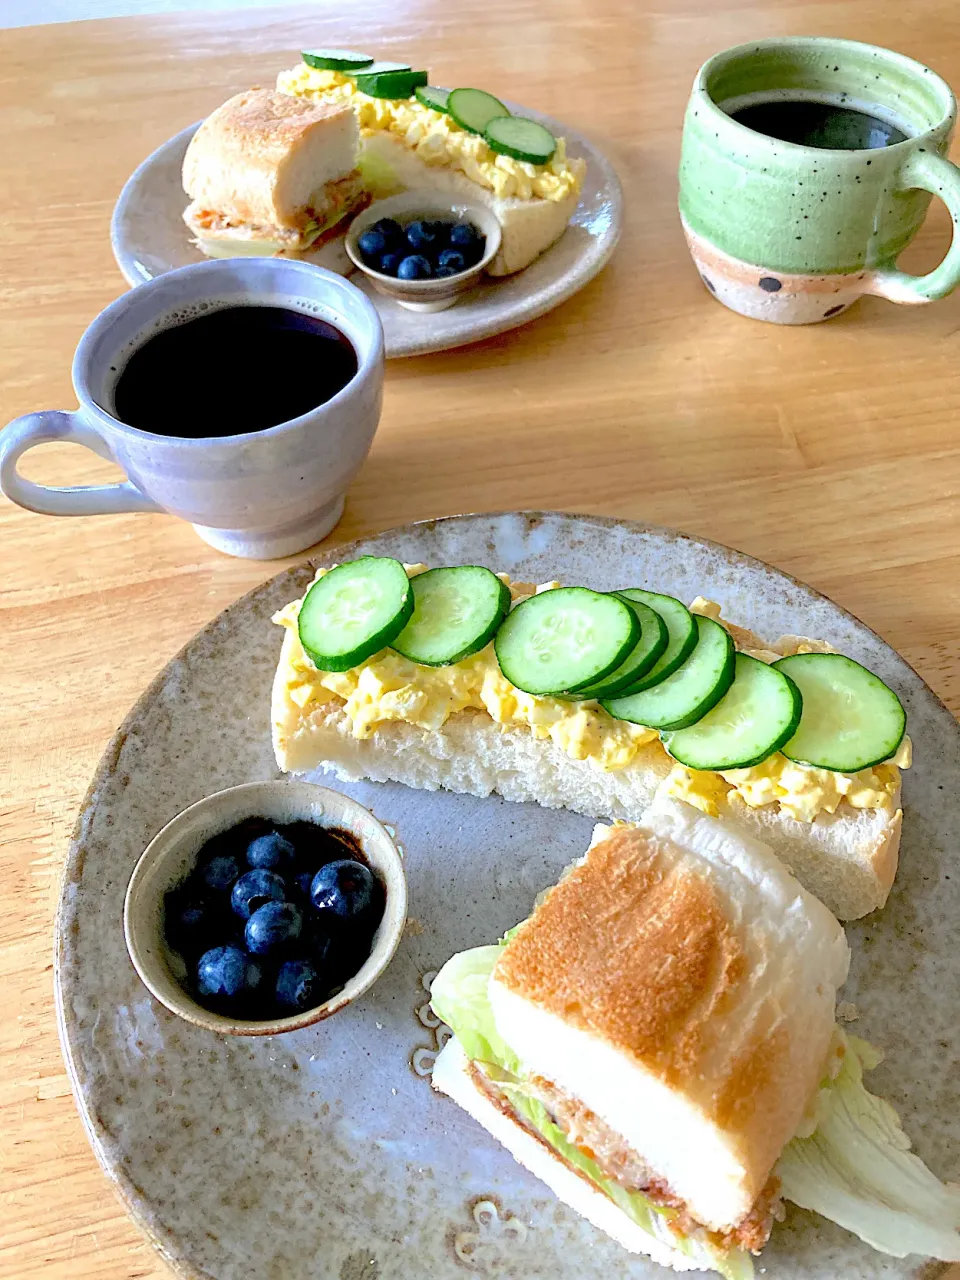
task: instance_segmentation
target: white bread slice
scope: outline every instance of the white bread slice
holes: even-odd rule
[[[356,171],[360,132],[354,112],[343,104],[316,103],[259,88],[235,95],[211,114],[193,136],[185,154],[182,173],[183,185],[196,210],[214,211],[230,224],[299,231],[328,205],[328,189]]]
[[[507,275],[524,269],[561,237],[578,203],[577,192],[558,202],[537,197],[529,199],[501,198],[460,171],[446,166],[427,164],[397,136],[383,129],[364,134],[360,153],[374,161],[366,167],[372,194],[378,199],[410,188],[438,193],[456,199],[488,206],[501,225],[502,239],[500,250],[486,271],[493,276]]]
[[[666,799],[642,824],[600,829],[585,858],[560,880],[504,947],[490,980],[489,997],[498,1033],[521,1060],[528,1076],[542,1077],[585,1106],[622,1138],[703,1224],[715,1230],[732,1230],[750,1213],[787,1142],[793,1137],[817,1093],[834,1033],[836,992],[847,976],[850,953],[841,925],[780,864],[772,851],[681,802]]]
[[[709,1270],[641,1228],[594,1184],[558,1158],[548,1146],[515,1120],[500,1110],[474,1083],[469,1073],[469,1063],[458,1041],[453,1037],[437,1057],[432,1074],[433,1087],[451,1098],[508,1150],[515,1160],[547,1186],[561,1201],[632,1253],[647,1255],[660,1265],[679,1271]]]
[[[430,732],[402,722],[383,722],[369,738],[357,740],[338,699],[303,710],[289,696],[285,676],[298,639],[287,629],[272,692],[273,743],[280,769],[297,774],[326,769],[343,780],[395,781],[424,790],[442,789],[479,796],[496,792],[511,801],[532,801],[548,808],[565,808],[596,819],[638,820],[653,801],[672,764],[656,742],[643,749],[626,769],[604,771],[587,760],[575,760],[550,739],[535,739],[527,728],[500,726],[483,712],[470,710],[452,715],[440,729]],[[812,823],[798,822],[772,805],[753,809],[736,800],[720,803],[720,816],[733,827],[768,844],[804,886],[841,919],[856,919],[884,904],[895,876],[901,824],[899,792],[891,810],[858,810],[843,802],[835,814],[821,813]]]

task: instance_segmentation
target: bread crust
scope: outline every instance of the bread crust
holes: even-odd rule
[[[504,947],[492,974],[490,996],[499,1031],[532,1073],[549,1074],[558,1088],[580,1099],[625,1138],[703,1223],[719,1229],[735,1226],[755,1202],[784,1146],[796,1132],[820,1083],[833,1034],[836,990],[846,977],[850,954],[841,927],[828,911],[785,872],[765,845],[732,836],[719,822],[670,799],[651,812],[648,825],[612,827],[555,886]],[[662,1106],[673,1096],[697,1112],[705,1143],[715,1133],[738,1167],[740,1213],[735,1222],[718,1221],[720,1213],[684,1165],[672,1173],[657,1162],[664,1140],[656,1119],[637,1115],[651,1105],[654,1080]]]
[[[699,1070],[702,1050],[712,1023],[725,1010],[729,996],[746,974],[746,958],[712,883],[685,864],[680,852],[639,827],[621,826],[590,850],[585,861],[563,878],[505,948],[495,970],[495,980],[520,997],[535,1002],[580,1029],[600,1036],[672,1087],[685,1089]],[[745,1066],[741,1074],[744,1087],[756,1083]]]
[[[317,103],[263,89],[253,89],[237,94],[214,111],[201,125],[187,147],[182,170],[183,187],[198,209],[213,210],[233,223],[280,227],[296,231],[302,229],[311,216],[305,208],[290,208],[282,198],[284,169],[296,152],[314,133],[326,131],[353,112],[343,104]]]

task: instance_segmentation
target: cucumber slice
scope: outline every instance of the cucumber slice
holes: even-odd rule
[[[634,684],[621,692],[621,697],[652,687],[673,673],[690,657],[698,641],[698,632],[694,617],[682,602],[673,597],[637,588],[629,588],[616,593],[628,600],[644,603],[660,615],[666,625],[668,634],[668,644],[660,658],[647,674]]]
[[[403,656],[422,665],[441,666],[452,664],[482,649],[490,642],[509,611],[511,600],[509,589],[488,569],[477,565],[431,569],[411,579],[414,607],[410,620],[392,643],[392,648]]]
[[[320,671],[342,671],[351,669],[392,643],[413,613],[413,593],[404,566],[394,559],[365,556],[340,565],[311,586],[300,609],[298,627],[300,643]]]
[[[384,60],[377,60],[361,68],[357,68],[355,72],[351,73],[354,77],[359,76],[376,75],[390,72],[411,70],[410,64]]]
[[[554,695],[570,688],[603,679],[623,662],[640,638],[640,625],[635,614],[622,599],[580,587],[551,589],[521,602],[507,615],[495,638],[495,651],[503,676],[516,687],[533,695]]]
[[[495,97],[485,91],[473,88],[458,88],[451,91],[448,98],[448,112],[457,123],[470,132],[482,135],[492,119],[500,117],[509,117],[510,113],[506,106]]]
[[[415,89],[415,96],[420,103],[425,106],[442,113],[447,113],[448,109],[449,90],[429,85],[419,86]]]
[[[619,694],[631,685],[655,664],[667,646],[668,640],[667,627],[659,615],[646,605],[632,600],[624,600],[636,615],[641,628],[640,638],[633,650],[619,667],[603,680],[571,692],[571,696],[579,700],[609,697]]]
[[[759,764],[779,750],[795,732],[801,719],[802,699],[796,684],[784,673],[746,654],[738,653],[735,659],[735,675],[733,683],[717,704],[693,726],[662,734],[663,747],[680,763],[697,770],[724,770],[748,767]]]
[[[350,73],[373,64],[374,60],[371,56],[354,51],[342,49],[301,50],[301,58],[305,64],[315,69],[328,70]]]
[[[603,699],[600,705],[615,718],[630,721],[652,729],[670,730],[684,728],[698,721],[719,702],[733,682],[735,666],[735,651],[732,639],[723,627],[711,619],[697,615],[694,620],[698,631],[696,646],[687,661],[671,675],[654,686],[639,693],[615,699]]]
[[[492,150],[518,160],[537,165],[547,164],[556,152],[557,140],[543,125],[526,118],[506,116],[492,119],[483,131],[483,136]]]
[[[370,75],[366,71],[356,76],[356,85],[358,90],[371,97],[383,99],[409,99],[417,87],[427,85],[428,73],[424,71],[414,71],[408,69],[383,71]]]
[[[903,738],[906,725],[905,711],[897,695],[874,674],[850,658],[839,654],[808,653],[785,657],[773,665],[796,682],[803,699],[803,710],[797,731],[782,747],[783,754],[793,761],[842,773],[855,773],[887,760],[895,754]]]

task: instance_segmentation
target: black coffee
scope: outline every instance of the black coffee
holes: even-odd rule
[[[354,347],[342,332],[317,316],[275,306],[242,305],[210,311],[157,333],[133,353],[121,371],[114,392],[114,412],[121,421],[139,429],[170,436],[194,438],[226,436],[260,431],[301,415],[330,400],[355,376],[359,365]]]
[[[908,135],[891,123],[862,111],[826,102],[775,100],[750,104],[730,113],[733,119],[759,133],[791,143],[831,150],[857,150],[882,148],[904,141]]]

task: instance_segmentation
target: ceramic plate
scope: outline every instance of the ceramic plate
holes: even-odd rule
[[[566,138],[570,155],[587,159],[587,174],[579,205],[562,238],[526,270],[501,280],[484,283],[446,311],[427,316],[409,311],[374,291],[361,273],[354,271],[351,279],[368,293],[383,319],[387,357],[410,356],[452,348],[504,332],[543,315],[576,293],[603,268],[616,246],[622,222],[622,191],[612,165],[597,148],[575,130],[534,111],[508,104],[511,110],[539,121],[555,134]],[[198,125],[194,124],[168,140],[140,165],[123,188],[113,215],[111,235],[114,254],[127,281],[134,286],[177,267],[205,259],[191,242],[181,216],[187,202],[181,183],[181,165],[187,145]]]
[[[570,813],[390,785],[337,783],[395,829],[406,852],[411,920],[388,973],[358,1002],[330,1021],[280,1038],[236,1041],[200,1031],[168,1014],[149,997],[127,959],[120,920],[124,888],[143,846],[178,811],[204,795],[236,783],[277,776],[269,740],[269,688],[282,637],[270,615],[305,588],[313,571],[306,563],[279,575],[232,606],[201,631],[157,678],[129,715],[105,754],[85,800],[68,861],[58,923],[57,992],[62,1037],[81,1112],[99,1158],[136,1218],[182,1276],[224,1280],[454,1280],[466,1272],[512,1280],[639,1280],[665,1274],[650,1262],[626,1253],[560,1204],[460,1110],[428,1086],[437,1032],[427,1006],[427,979],[455,950],[492,941],[529,912],[536,894],[586,847],[593,822]],[[334,550],[331,560],[368,552],[433,563],[482,563],[538,582],[555,577],[604,589],[639,581],[689,600],[701,591],[723,603],[730,616],[770,637],[795,631],[823,637],[877,671],[904,698],[917,762],[906,775],[901,872],[885,912],[849,928],[855,958],[844,996],[861,1010],[855,1029],[888,1052],[872,1081],[900,1111],[921,1155],[942,1178],[960,1174],[960,1031],[955,998],[960,980],[960,870],[956,857],[960,736],[955,720],[900,657],[851,615],[778,571],[729,550],[663,530],[590,517],[530,513],[468,516],[415,525]],[[930,1276],[941,1268],[880,1256],[834,1225],[790,1206],[759,1266],[780,1280]]]

